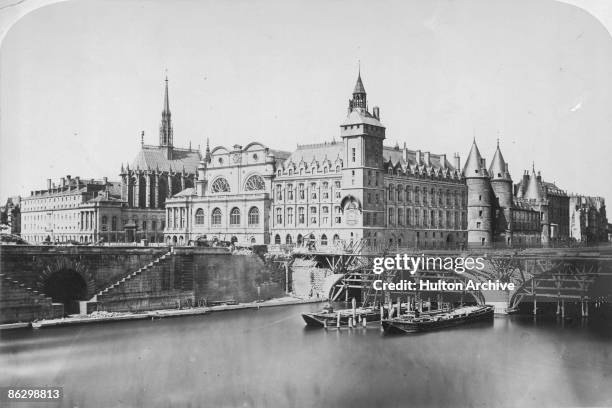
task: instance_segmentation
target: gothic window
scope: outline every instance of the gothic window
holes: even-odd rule
[[[258,175],[253,175],[247,179],[245,186],[245,190],[248,191],[260,191],[265,189],[265,183],[262,177]],[[229,191],[229,187],[228,190],[226,191]]]
[[[333,239],[333,243],[336,244],[340,241],[340,238],[338,234],[334,234]]]
[[[321,246],[327,246],[328,240],[327,241],[327,237],[324,233],[321,237]]]
[[[388,200],[391,201],[393,200],[393,185],[391,185],[393,184],[389,185],[388,190]]]
[[[286,238],[285,242],[286,240],[286,244],[292,244],[292,239],[291,235],[287,234]]]
[[[229,192],[230,190],[229,184],[225,178],[221,177],[219,177],[213,182],[212,187],[212,192],[215,193],[225,192]]]
[[[199,208],[201,209],[196,210],[195,219],[195,224],[199,225],[203,225],[204,223],[204,213],[203,209]]]
[[[251,225],[258,225],[259,223],[259,209],[256,207],[251,207],[248,214],[248,224]]]
[[[279,234],[276,234],[275,237],[275,244],[280,245],[281,243],[281,238]]]
[[[236,207],[232,209],[230,213],[230,225],[240,225],[240,210]]]
[[[393,208],[389,208],[388,211],[388,223],[389,225],[393,225],[394,223],[394,210]]]
[[[221,221],[222,215],[221,211],[219,208],[215,208],[212,213],[211,216],[211,225],[216,226],[217,226],[221,225]]]

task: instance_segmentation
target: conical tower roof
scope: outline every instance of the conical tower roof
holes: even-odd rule
[[[362,80],[359,72],[356,84],[354,89],[353,94],[365,94],[366,92],[362,82]]]
[[[542,191],[540,183],[536,175],[533,169],[524,195],[524,198],[531,200],[542,200],[543,196],[542,195]]]
[[[511,178],[507,171],[506,172],[507,165],[502,154],[498,143],[493,159],[489,168],[489,174],[493,180],[511,180]]]
[[[464,167],[463,172],[464,177],[469,178],[477,178],[486,176],[484,169],[482,167],[482,157],[476,144],[475,139],[474,141]]]

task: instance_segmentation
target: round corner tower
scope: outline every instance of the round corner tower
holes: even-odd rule
[[[492,190],[497,202],[496,214],[493,232],[494,240],[507,245],[512,245],[512,218],[513,196],[513,185],[508,166],[502,154],[498,144],[489,171]]]
[[[475,141],[474,141],[465,165],[463,171],[463,175],[466,181],[467,191],[467,221],[468,245],[475,246],[489,246],[492,242],[493,231],[492,218],[492,189],[485,162],[481,156]]]

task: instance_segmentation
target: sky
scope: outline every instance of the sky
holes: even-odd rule
[[[66,175],[117,180],[121,165],[132,161],[140,147],[140,132],[145,130],[145,143],[156,144],[162,108],[164,75],[168,73],[175,146],[204,146],[209,137],[211,146],[242,144],[257,140],[272,148],[291,151],[299,144],[339,140],[339,124],[344,120],[359,64],[370,107],[380,106],[381,118],[387,129],[386,145],[405,144],[410,148],[451,156],[458,151],[464,163],[474,137],[489,164],[498,140],[516,183],[533,162],[545,179],[570,192],[612,198],[612,141],[612,38],[602,24],[587,12],[568,4],[544,0],[291,1],[197,1],[73,0],[45,6],[22,17],[6,34],[0,46],[0,199],[44,188],[47,178],[57,179]]]

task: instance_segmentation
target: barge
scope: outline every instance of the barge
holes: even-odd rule
[[[448,312],[429,315],[423,315],[417,316],[411,314],[389,319],[383,319],[381,322],[385,333],[394,334],[398,334],[420,332],[442,329],[470,323],[485,321],[492,321],[494,314],[494,306],[490,305],[482,305],[478,306],[473,306],[461,307]]]

